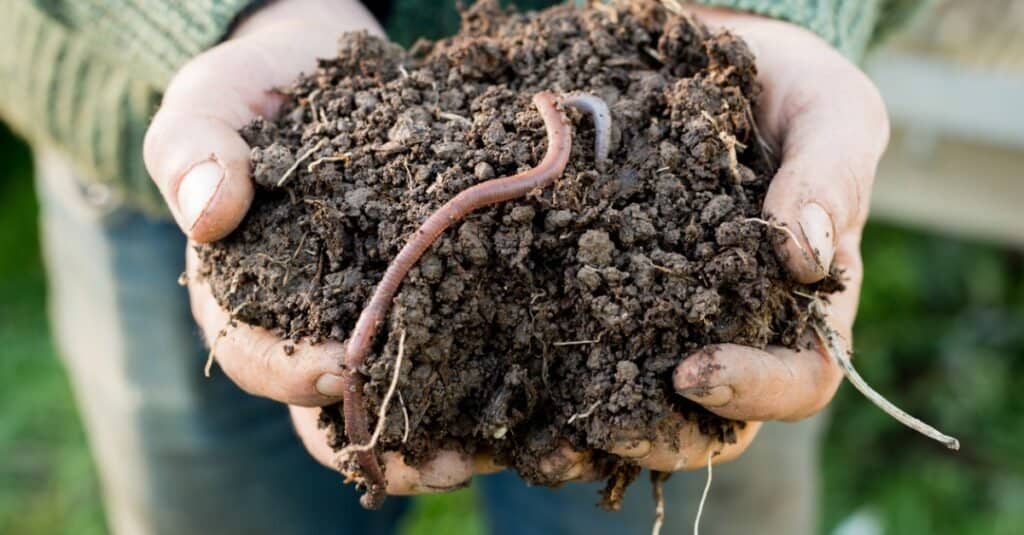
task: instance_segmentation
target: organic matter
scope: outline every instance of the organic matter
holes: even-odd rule
[[[606,451],[624,433],[675,436],[678,425],[694,425],[716,440],[730,442],[739,426],[673,394],[669,375],[680,359],[701,347],[722,343],[797,346],[813,319],[804,294],[824,298],[842,286],[838,272],[814,285],[793,282],[775,253],[775,242],[789,236],[761,218],[761,204],[775,166],[752,121],[759,93],[753,57],[741,40],[726,32],[715,33],[651,0],[584,9],[563,6],[521,15],[484,1],[464,12],[462,32],[448,40],[416,44],[410,51],[360,33],[342,37],[337,55],[284,91],[287,99],[278,121],[257,120],[242,131],[251,146],[257,197],[245,221],[228,239],[199,248],[203,272],[221,305],[235,317],[293,339],[348,341],[343,367],[355,387],[341,406],[325,407],[322,418],[348,475],[370,488],[367,505],[379,503],[383,474],[375,472],[377,451],[395,450],[414,466],[443,448],[490,455],[534,484],[557,484],[538,468],[540,459],[566,444],[582,452],[610,483],[605,504],[613,507],[638,468]],[[563,109],[574,126],[553,124],[550,106],[529,107],[529,98],[547,90],[594,117],[581,121],[577,110]],[[540,178],[544,179],[479,202],[479,196],[499,176]],[[386,419],[373,441],[368,431]],[[385,403],[392,391],[403,403]]]

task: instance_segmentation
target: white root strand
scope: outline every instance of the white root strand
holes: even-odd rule
[[[601,402],[600,400],[593,403],[585,412],[581,413],[574,414],[568,419],[567,424],[571,424],[575,421],[584,419],[590,417],[599,406]]]
[[[402,443],[407,443],[410,430],[409,421],[408,411],[402,395],[400,390],[397,393],[400,405],[403,413],[404,429]]]
[[[655,517],[652,529],[652,535],[660,535],[664,523],[665,515],[664,483],[669,475],[658,472],[651,472],[653,496],[655,501]]]
[[[770,221],[760,218],[751,217],[743,220],[745,222],[750,222],[757,223],[782,232],[786,233],[803,255],[807,255],[807,252],[802,245],[793,230],[786,226],[774,221]]]
[[[392,398],[395,393],[400,373],[402,361],[404,354],[405,330],[400,334],[398,350],[394,364],[394,370],[391,382],[379,408],[376,425],[369,441],[364,444],[351,444],[345,447],[338,452],[335,457],[337,466],[343,466],[353,454],[369,451],[375,448],[385,426],[387,413]]]
[[[312,154],[318,150],[328,141],[327,138],[322,138],[315,146],[300,156],[286,171],[278,181],[276,185],[278,187],[282,187],[296,170],[302,162],[309,158]]]
[[[863,395],[883,411],[901,423],[925,436],[941,443],[951,450],[959,450],[960,444],[958,439],[944,434],[933,427],[902,410],[876,391],[862,378],[853,365],[844,342],[835,330],[828,326],[823,320],[824,316],[822,308],[818,301],[814,301],[812,305],[815,315],[813,322],[813,327],[817,335],[825,345],[827,350],[838,364],[847,380]]]
[[[699,527],[704,507],[708,497],[713,478],[712,463],[712,457],[716,454],[713,452],[709,452],[707,463],[707,478],[694,520],[693,531],[693,535],[699,535]]]
[[[811,296],[810,310],[812,317],[812,328],[825,346],[826,350],[837,363],[847,380],[865,397],[883,411],[904,425],[931,439],[941,443],[951,450],[959,450],[960,444],[958,439],[944,434],[931,426],[902,410],[876,391],[862,378],[853,365],[845,343],[836,331],[825,322],[827,315],[820,298]],[[757,222],[786,232],[801,251],[806,253],[792,230],[777,223],[757,218],[749,218],[745,221]]]

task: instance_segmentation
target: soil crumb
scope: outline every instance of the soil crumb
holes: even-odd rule
[[[221,305],[240,319],[294,340],[345,340],[388,264],[422,221],[456,193],[482,181],[523,171],[539,162],[547,148],[543,125],[530,100],[537,91],[584,92],[601,97],[610,107],[614,127],[609,161],[595,165],[592,121],[569,109],[575,132],[570,163],[553,186],[475,213],[445,233],[405,279],[365,366],[364,409],[373,422],[390,379],[400,333],[407,333],[399,389],[408,417],[408,431],[400,404],[391,404],[377,451],[398,450],[415,466],[443,448],[489,453],[533,484],[553,484],[538,469],[540,459],[564,443],[588,452],[611,483],[606,493],[617,499],[638,471],[628,462],[603,452],[622,431],[671,434],[681,425],[698,425],[704,433],[729,442],[738,423],[716,417],[671,392],[671,372],[684,356],[701,347],[723,343],[796,346],[808,323],[807,301],[798,295],[837,291],[837,277],[809,287],[790,280],[772,246],[786,234],[756,221],[775,165],[752,123],[759,93],[754,58],[743,41],[725,31],[716,33],[649,0],[578,9],[565,5],[539,12],[516,13],[485,0],[462,12],[462,31],[448,40],[416,43],[409,51],[363,33],[342,36],[337,55],[285,90],[287,101],[278,121],[258,120],[244,128],[258,193],[242,226],[222,242],[199,247],[204,273]],[[331,430],[335,450],[346,444],[340,406],[324,408],[321,422]]]

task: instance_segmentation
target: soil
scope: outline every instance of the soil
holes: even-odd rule
[[[578,9],[566,5],[526,15],[505,10],[486,0],[464,11],[461,33],[447,40],[417,43],[409,51],[362,33],[342,36],[337,57],[321,61],[317,70],[283,91],[288,99],[278,121],[257,120],[241,132],[250,145],[257,196],[244,224],[224,241],[199,248],[206,276],[220,304],[237,318],[295,340],[345,340],[388,264],[422,221],[455,194],[481,181],[527,170],[541,160],[547,146],[543,125],[529,99],[540,90],[589,92],[607,101],[614,121],[610,161],[595,164],[592,121],[568,109],[575,133],[570,163],[555,184],[518,200],[479,210],[441,236],[404,281],[363,369],[365,410],[372,424],[391,377],[399,338],[405,332],[405,356],[398,387],[401,403],[391,403],[377,451],[399,450],[415,465],[442,448],[489,453],[533,484],[553,484],[538,470],[539,460],[564,442],[588,451],[615,488],[637,474],[630,463],[603,452],[622,431],[667,432],[684,420],[698,424],[704,433],[729,442],[738,423],[719,418],[672,393],[671,372],[683,357],[700,347],[729,342],[762,348],[771,343],[794,347],[808,325],[808,304],[794,293],[834,292],[839,286],[835,275],[816,285],[798,285],[787,276],[772,244],[787,235],[757,221],[774,165],[752,122],[759,92],[754,58],[742,40],[726,32],[716,33],[649,0]],[[322,424],[331,428],[335,450],[346,444],[340,406],[323,410]]]

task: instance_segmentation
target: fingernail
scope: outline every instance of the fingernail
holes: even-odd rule
[[[720,407],[730,402],[734,395],[733,389],[727,385],[720,385],[711,387],[692,387],[681,390],[678,393],[683,396],[706,407]]]
[[[319,377],[315,384],[316,390],[322,395],[330,397],[342,397],[346,386],[346,382],[342,376],[330,373],[326,373]]]
[[[179,185],[177,195],[178,206],[183,223],[187,229],[191,230],[210,204],[213,197],[224,178],[224,169],[219,163],[213,160],[209,160],[196,165],[189,170],[182,179]]]
[[[810,201],[801,210],[798,221],[802,232],[821,271],[827,274],[830,268],[834,253],[834,226],[830,217],[821,205]]]

